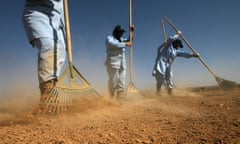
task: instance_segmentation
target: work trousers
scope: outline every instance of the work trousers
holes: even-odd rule
[[[39,52],[38,53],[38,72],[39,84],[46,82],[50,80],[56,80],[59,78],[61,71],[62,68],[64,64],[66,55],[65,42],[64,44],[63,38],[57,41],[50,38],[38,38],[40,39],[33,40],[32,43],[34,46],[34,47],[38,48]]]
[[[165,87],[169,90],[175,87],[174,86],[174,85],[171,74],[170,75],[170,71],[166,71],[166,74],[164,75],[158,72],[157,72],[155,76],[156,82],[156,86],[157,92],[158,94],[161,90],[161,88],[163,84],[167,86]]]
[[[125,87],[126,72],[126,68],[121,67],[119,68],[112,67],[111,65],[106,65],[107,70],[109,78],[108,82],[108,86],[110,94],[111,95],[115,94],[113,93],[115,92],[124,91]]]

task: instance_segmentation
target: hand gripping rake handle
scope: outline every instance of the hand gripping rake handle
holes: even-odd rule
[[[65,3],[63,3],[64,9],[64,16],[65,24],[66,40],[66,45],[68,56],[69,69],[71,78],[73,79],[74,78],[73,73],[72,55],[72,48],[71,41],[70,26],[69,20],[68,5],[68,1],[66,0],[62,1]]]
[[[177,34],[181,35],[180,36],[186,44],[192,51],[193,53],[197,53],[197,52],[186,39],[183,35],[181,31],[177,29],[175,25],[165,16],[164,17],[164,18],[170,25],[177,33]],[[209,71],[215,78],[219,78],[218,77],[214,71],[207,65],[203,59],[199,56],[198,58],[201,62]]]

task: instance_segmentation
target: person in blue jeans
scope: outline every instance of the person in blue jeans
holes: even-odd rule
[[[107,71],[109,77],[108,84],[109,93],[111,98],[114,98],[116,93],[116,97],[117,99],[121,97],[122,97],[123,94],[125,89],[126,67],[125,47],[131,47],[133,43],[129,41],[129,38],[124,38],[123,35],[125,31],[123,27],[120,25],[116,25],[114,29],[113,30],[112,35],[107,36],[105,44],[106,46],[106,59],[105,63]],[[130,26],[130,29],[133,33],[134,29],[134,26]]]
[[[64,15],[63,0],[26,0],[23,13],[23,25],[25,29],[26,34],[29,41],[32,46],[38,49],[38,72],[39,86],[41,94],[40,102],[44,102],[44,100],[48,94],[49,90],[54,86],[59,77],[60,73],[65,61],[66,50],[65,47],[65,40],[64,19]]]
[[[153,69],[152,74],[154,77],[155,75],[156,83],[156,93],[157,95],[161,95],[161,88],[163,84],[165,84],[167,88],[169,96],[170,95],[172,95],[172,90],[174,87],[173,81],[172,78],[173,74],[171,68],[171,66],[175,58],[178,57],[190,58],[193,57],[199,57],[199,54],[197,53],[188,53],[178,49],[183,47],[181,40],[177,37],[179,37],[179,34],[177,34],[173,36],[169,36],[171,37],[167,39],[166,43],[164,43],[158,48],[157,55]]]

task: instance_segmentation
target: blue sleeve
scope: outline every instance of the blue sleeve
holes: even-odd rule
[[[107,47],[122,48],[126,47],[126,46],[125,42],[120,42],[117,40],[112,36],[108,36],[106,40],[106,45]]]
[[[177,52],[176,56],[181,57],[187,58],[191,58],[192,56],[192,54],[179,50],[176,50],[176,54]]]

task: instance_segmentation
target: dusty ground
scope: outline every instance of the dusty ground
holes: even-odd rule
[[[152,144],[157,144],[161,143],[166,144],[226,144],[240,144],[240,88],[229,91],[211,90],[197,92],[182,90],[175,90],[174,93],[175,96],[171,97],[165,95],[156,97],[153,92],[144,91],[144,99],[131,101],[122,101],[118,102],[104,98],[90,102],[82,106],[79,112],[65,114],[61,114],[56,116],[40,115],[32,115],[31,108],[18,110],[18,111],[6,108],[6,104],[0,108],[0,144],[77,144],[81,143],[86,144],[133,144],[137,143]],[[8,104],[12,109],[13,105]],[[18,108],[15,104],[14,108]]]

